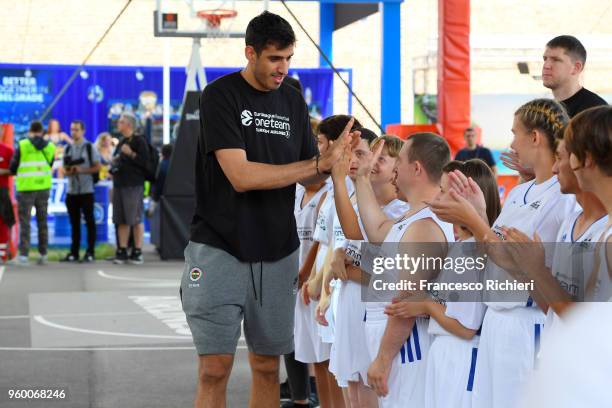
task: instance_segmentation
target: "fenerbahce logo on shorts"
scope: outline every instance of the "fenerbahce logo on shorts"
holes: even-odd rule
[[[244,109],[241,114],[241,122],[243,126],[248,127],[254,124],[256,134],[262,134],[279,135],[289,139],[291,134],[291,130],[290,121],[288,117],[276,114],[253,112],[247,109]]]
[[[195,287],[199,287],[199,280],[203,277],[203,273],[201,269],[196,267],[193,267],[190,271],[189,276],[190,280],[195,283],[190,283],[189,286],[190,288]]]

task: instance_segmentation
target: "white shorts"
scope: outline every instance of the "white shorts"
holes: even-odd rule
[[[512,408],[516,406],[517,397],[521,395],[523,389],[534,370],[545,316],[537,307],[518,307],[511,309],[503,310],[487,309],[483,323],[477,361],[473,392],[473,400],[472,407],[477,408]]]
[[[324,343],[333,343],[335,336],[335,317],[337,308],[339,292],[338,287],[340,281],[333,280],[329,283],[332,291],[331,295],[330,304],[325,314],[325,318],[328,323],[327,327],[317,323],[318,333]]]
[[[384,408],[422,407],[424,403],[424,395],[427,357],[430,344],[430,336],[427,331],[428,327],[428,319],[417,318],[410,335],[398,354],[393,360],[388,380],[388,386],[389,392],[387,396],[379,399],[379,407]],[[387,318],[383,310],[375,312],[368,310],[366,317],[366,339],[370,356],[377,356],[379,347],[386,328]]]
[[[351,281],[342,282],[338,288],[339,293],[337,311],[335,318],[335,338],[331,348],[329,371],[335,375],[339,386],[348,386],[348,381],[359,381],[360,376],[365,382],[367,378],[367,371],[371,362],[365,337],[364,319],[365,315],[365,304],[361,300],[361,285]]]
[[[322,342],[320,337],[317,332],[319,326],[315,319],[316,306],[316,302],[312,301],[307,305],[303,304],[300,290],[296,299],[294,336],[295,340],[295,360],[305,363],[317,363],[325,361],[329,359],[330,349],[330,344]]]
[[[470,340],[465,340],[452,335],[435,335],[433,339],[429,352],[427,363],[424,408],[446,408],[450,407],[461,408],[470,408],[472,404],[472,393],[477,357],[479,336],[475,336]]]

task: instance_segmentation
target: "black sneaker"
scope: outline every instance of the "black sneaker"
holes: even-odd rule
[[[85,263],[91,263],[95,261],[95,258],[93,254],[89,252],[86,252],[83,258],[82,257],[82,262]]]
[[[312,408],[315,406],[310,403],[310,402],[306,404],[299,404],[295,403],[292,401],[286,401],[282,403],[281,403],[280,407],[283,408]]]
[[[121,248],[116,251],[116,253],[115,257],[113,261],[114,264],[124,264],[128,262],[128,258],[127,251],[125,248]]]
[[[79,260],[78,256],[76,256],[71,253],[68,253],[64,258],[60,259],[60,262],[72,262],[70,263],[78,262]]]
[[[131,254],[129,258],[128,262],[132,264],[142,264],[144,263],[144,259],[141,250],[137,249],[134,249]]]
[[[290,386],[287,379],[285,382],[281,383],[280,386],[280,399],[283,400],[290,400],[291,398],[291,393]]]

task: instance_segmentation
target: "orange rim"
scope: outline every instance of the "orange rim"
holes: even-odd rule
[[[202,10],[197,12],[197,17],[207,20],[208,24],[213,27],[219,27],[221,23],[222,19],[228,18],[232,18],[237,16],[237,11],[230,9],[213,9],[209,10]]]

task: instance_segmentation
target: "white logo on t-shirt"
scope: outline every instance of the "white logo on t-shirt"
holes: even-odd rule
[[[252,123],[253,116],[251,112],[250,111],[245,109],[245,110],[242,111],[241,116],[241,121],[244,127],[245,126],[250,126]]]

